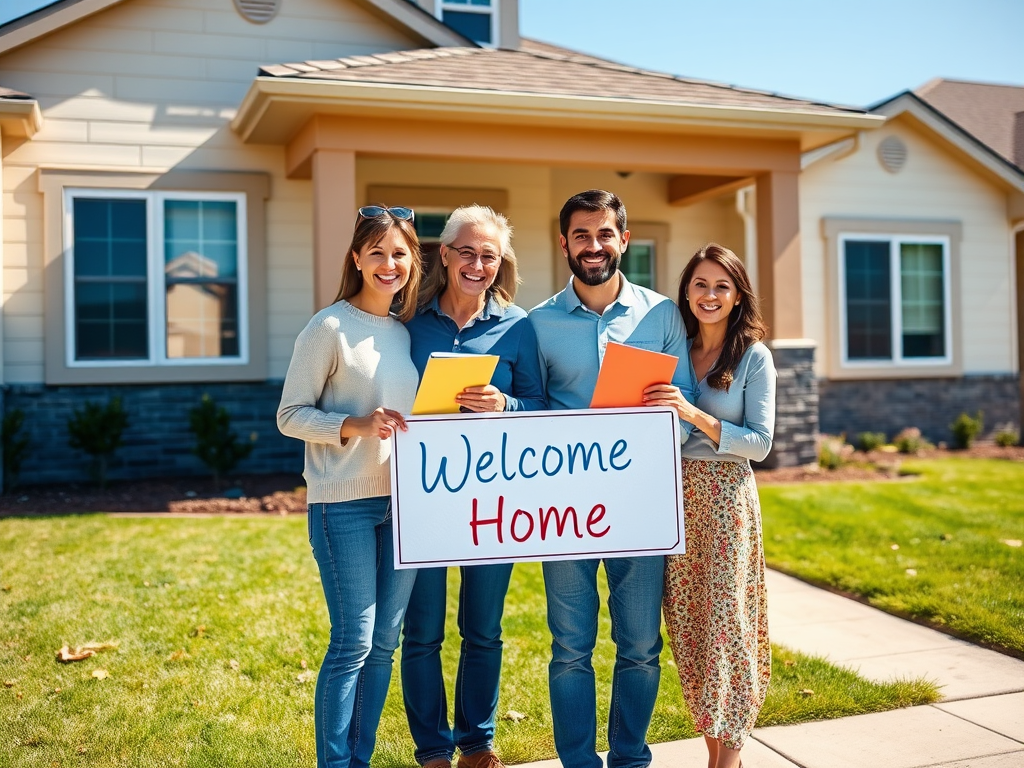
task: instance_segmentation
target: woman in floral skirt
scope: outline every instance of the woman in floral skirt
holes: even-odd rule
[[[761,710],[769,683],[771,658],[768,634],[760,508],[750,461],[763,461],[771,448],[775,414],[776,373],[770,351],[761,341],[767,333],[757,300],[742,262],[730,250],[713,243],[698,250],[681,275],[678,302],[687,332],[695,401],[691,404],[669,388],[658,384],[645,391],[648,404],[669,404],[694,428],[683,446],[686,554],[667,557],[663,608],[672,651],[679,671],[685,700],[709,750],[708,768],[733,768],[740,765],[740,751]]]

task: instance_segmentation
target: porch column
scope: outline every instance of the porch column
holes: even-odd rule
[[[773,171],[757,176],[756,182],[758,277],[758,291],[762,301],[762,307],[771,339],[798,339],[804,336],[802,311],[800,235],[799,230],[798,172]]]
[[[756,177],[756,205],[758,293],[761,298],[764,317],[769,327],[769,342],[778,375],[775,430],[772,450],[763,464],[770,467],[789,466],[813,463],[816,459],[816,442],[818,430],[818,388],[813,368],[815,343],[804,338],[799,220],[798,172],[772,171]]]
[[[356,195],[356,174],[355,152],[350,150],[318,149],[313,152],[311,166],[312,171],[314,244],[313,284],[314,312],[331,304],[337,294],[345,252],[352,239],[357,208]]]

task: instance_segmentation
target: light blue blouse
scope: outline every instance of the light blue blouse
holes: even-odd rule
[[[696,427],[684,439],[681,451],[683,458],[719,460],[739,462],[764,460],[771,448],[774,430],[777,375],[770,350],[759,341],[748,348],[735,370],[733,380],[727,392],[709,387],[706,377],[698,382],[690,358],[691,338],[687,345],[687,358],[696,407],[721,421],[721,443],[717,445]]]

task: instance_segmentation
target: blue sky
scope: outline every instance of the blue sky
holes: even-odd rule
[[[1024,85],[1024,0],[783,0],[520,0],[521,31],[524,35],[650,69],[838,103],[867,105],[937,77]],[[45,4],[47,0],[0,0],[0,23]]]

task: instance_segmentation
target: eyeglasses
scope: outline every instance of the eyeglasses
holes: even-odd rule
[[[387,207],[372,205],[359,208],[358,213],[359,218],[371,219],[380,217],[386,214],[390,214],[395,219],[413,222],[415,219],[415,214],[413,209],[406,207]]]
[[[468,246],[464,247],[448,246],[448,249],[457,253],[462,261],[468,264],[473,264],[479,259],[484,267],[489,267],[496,265],[500,260],[502,256],[491,253],[478,253]]]

